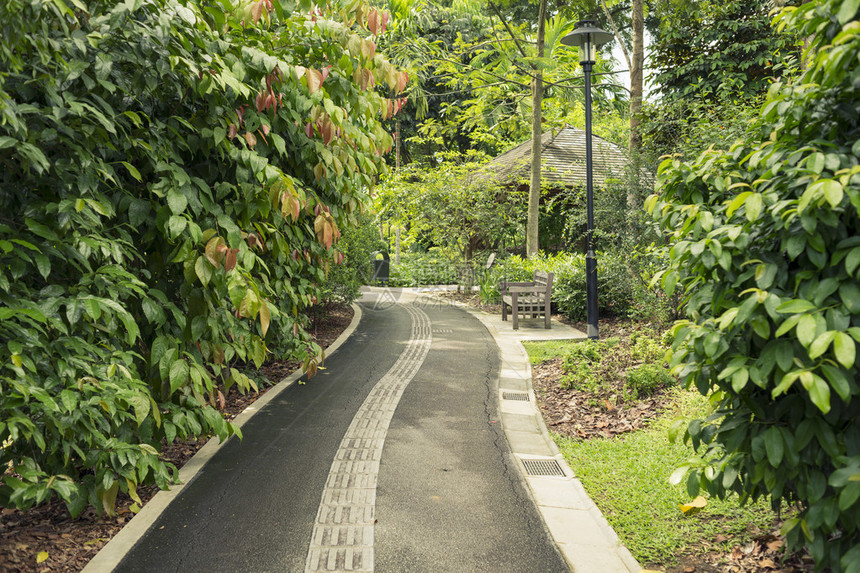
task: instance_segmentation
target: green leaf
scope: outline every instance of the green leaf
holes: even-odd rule
[[[214,269],[205,256],[199,256],[195,263],[195,272],[204,287],[208,286],[213,274]]]
[[[169,218],[168,223],[168,230],[170,238],[177,238],[184,231],[187,226],[187,220],[181,216],[174,215]]]
[[[45,280],[47,279],[51,271],[51,265],[50,261],[47,256],[40,253],[34,255],[34,259],[36,263],[39,272]]]
[[[854,19],[860,5],[860,0],[843,0],[837,15],[838,23],[843,26]]]
[[[808,352],[810,358],[814,359],[821,355],[826,351],[837,334],[837,331],[826,331],[817,337],[809,346]]]
[[[823,379],[816,375],[813,375],[813,382],[810,388],[808,388],[810,398],[815,405],[823,414],[827,414],[830,410],[830,389],[828,384]]]
[[[838,362],[847,369],[854,367],[856,356],[856,347],[853,338],[848,334],[843,332],[836,333],[833,341],[834,347],[834,353]]]
[[[759,216],[761,212],[763,203],[761,193],[752,193],[747,199],[745,203],[745,210],[746,218],[751,222],[755,221]]]
[[[187,383],[190,374],[189,371],[189,366],[184,359],[178,359],[171,364],[169,372],[169,377],[171,394],[176,392],[180,388]]]
[[[136,199],[131,202],[129,206],[129,223],[134,227],[139,227],[147,218],[151,210],[149,202],[147,201]]]
[[[765,432],[765,445],[768,461],[772,467],[778,467],[782,460],[784,451],[784,444],[782,436],[778,428],[772,427]]]
[[[776,310],[777,312],[785,314],[795,314],[807,312],[816,309],[817,307],[809,301],[802,299],[793,299],[779,305]]]
[[[185,195],[178,191],[172,190],[167,193],[167,200],[169,208],[174,215],[179,215],[184,211],[188,203]]]
[[[811,345],[812,341],[815,339],[817,324],[815,318],[811,315],[805,314],[800,317],[797,325],[796,332],[798,340],[807,348]]]
[[[14,147],[18,142],[17,140],[11,137],[5,136],[0,136],[0,149]]]
[[[834,366],[824,363],[821,368],[826,378],[839,397],[846,403],[850,402],[851,392],[851,385],[844,371]]]
[[[132,165],[125,161],[121,161],[122,165],[127,169],[130,175],[138,181],[142,183],[142,177],[139,171]]]
[[[149,399],[143,396],[134,396],[128,400],[133,409],[134,409],[135,417],[138,427],[142,424],[149,414],[150,410],[150,404]]]
[[[112,485],[103,491],[101,498],[103,511],[112,518],[115,514],[115,504],[119,486],[119,482],[114,481]]]

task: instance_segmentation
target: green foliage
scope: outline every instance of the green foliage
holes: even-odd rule
[[[259,367],[269,353],[302,358],[312,374],[320,353],[303,332],[303,314],[314,301],[328,261],[338,258],[337,236],[369,202],[366,191],[384,168],[381,156],[393,142],[379,122],[398,106],[369,88],[377,84],[402,92],[406,78],[378,54],[366,30],[380,31],[381,15],[361,3],[320,5],[313,23],[306,18],[311,3],[228,2],[201,4],[161,0],[42,2],[12,0],[0,4],[0,303],[0,460],[3,468],[0,505],[26,508],[58,494],[76,516],[88,503],[111,514],[119,490],[133,495],[138,484],[153,482],[164,488],[175,475],[174,467],[158,458],[157,448],[180,437],[216,434],[223,439],[238,431],[216,409],[220,395],[234,386],[245,392],[257,385],[236,367],[252,362]]]
[[[658,279],[669,293],[679,288],[685,295],[687,319],[676,326],[673,363],[684,382],[714,396],[720,407],[714,416],[690,423],[686,435],[702,454],[689,463],[688,490],[706,489],[713,495],[724,497],[736,491],[744,499],[770,498],[773,504],[797,503],[802,511],[785,526],[790,547],[806,546],[820,568],[844,571],[860,570],[860,425],[860,388],[856,363],[856,344],[860,339],[860,145],[860,87],[855,80],[860,69],[860,24],[856,0],[818,0],[781,12],[777,22],[810,41],[807,68],[795,84],[772,86],[757,123],[758,135],[722,151],[706,152],[692,164],[668,159],[661,168],[660,195],[649,199],[648,208],[658,217],[671,240],[669,268]]]
[[[749,503],[740,508],[735,499],[710,499],[702,511],[692,516],[684,515],[678,505],[690,501],[684,486],[669,484],[671,470],[693,454],[691,447],[682,443],[671,443],[666,439],[667,428],[677,414],[688,416],[694,411],[707,411],[706,399],[677,390],[674,396],[678,413],[668,413],[657,420],[648,429],[610,439],[578,440],[555,435],[554,440],[570,466],[623,543],[641,564],[651,563],[667,568],[677,564],[679,556],[700,550],[703,543],[711,543],[719,535],[731,538],[729,543],[743,545],[754,537],[757,530],[770,531],[774,515],[766,503]]]
[[[411,287],[433,285],[444,285],[457,284],[459,275],[457,263],[440,252],[437,247],[426,253],[401,253],[401,262],[398,266],[391,263],[390,286],[400,287],[404,286]]]
[[[667,101],[687,99],[691,96],[710,98],[726,92],[739,92],[743,95],[752,96],[766,92],[773,77],[781,75],[784,67],[793,65],[793,60],[799,53],[795,36],[775,30],[770,23],[773,4],[772,0],[698,0],[689,2],[666,2],[657,4],[659,17],[661,22],[651,49],[652,55],[650,61],[656,70],[654,81],[657,92]]]
[[[388,221],[408,229],[413,237],[420,237],[425,244],[442,248],[452,260],[458,258],[468,261],[479,248],[491,247],[502,237],[513,233],[517,225],[516,212],[520,206],[518,202],[509,200],[491,176],[476,174],[487,161],[487,156],[470,152],[464,156],[453,154],[447,156],[447,160],[431,168],[424,168],[417,164],[411,164],[392,174],[379,187],[376,198],[378,212]]]
[[[633,400],[651,395],[659,388],[671,385],[675,381],[664,365],[649,363],[643,364],[627,371],[626,376],[626,386]]]
[[[370,266],[371,254],[382,249],[384,245],[379,236],[379,230],[375,224],[375,218],[365,213],[357,217],[358,225],[344,230],[337,245],[338,250],[342,255],[342,259],[338,256],[334,265],[330,266],[324,280],[321,284],[321,301],[325,303],[335,301],[348,304],[358,298],[360,287],[369,282],[371,270]]]

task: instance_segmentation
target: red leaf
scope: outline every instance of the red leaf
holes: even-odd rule
[[[244,135],[244,139],[245,139],[249,147],[254,148],[257,142],[256,137],[253,133],[247,131]]]
[[[367,19],[367,27],[374,35],[378,34],[380,26],[380,17],[378,9],[374,9],[369,12]]]
[[[321,83],[325,81],[331,70],[332,65],[329,65],[321,70]]]
[[[238,126],[234,124],[230,124],[228,130],[228,135],[231,140],[235,138],[238,132]]]
[[[258,113],[263,111],[266,107],[265,102],[266,104],[266,99],[265,92],[261,91],[255,99],[255,103]]]
[[[308,122],[306,125],[305,130],[306,135],[310,138],[312,138],[314,132],[312,123]]]
[[[232,271],[237,265],[237,256],[240,249],[230,249],[227,254],[225,260],[225,271],[228,272]]]
[[[381,32],[384,33],[387,28],[387,24],[388,24],[390,18],[390,14],[386,11],[382,13]]]
[[[224,410],[226,407],[226,400],[224,394],[220,391],[222,390],[218,390],[218,402],[221,410]]]
[[[326,119],[326,120],[322,122],[321,128],[321,132],[323,136],[324,144],[327,145],[329,144],[333,137],[333,125],[330,120]]]
[[[312,68],[308,68],[306,72],[309,93],[313,94],[319,89],[322,83],[322,73]]]
[[[251,12],[253,20],[256,24],[258,22],[262,15],[263,10],[264,6],[262,1],[253,4],[252,7]]]

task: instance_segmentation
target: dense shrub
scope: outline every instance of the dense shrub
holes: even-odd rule
[[[687,319],[676,326],[673,363],[682,379],[704,394],[711,394],[720,407],[712,417],[692,422],[685,432],[700,454],[674,475],[679,479],[687,472],[688,488],[694,496],[701,486],[717,497],[738,493],[745,500],[769,496],[774,506],[796,503],[801,511],[784,526],[790,549],[806,546],[821,570],[860,572],[860,389],[855,347],[860,338],[860,85],[860,25],[857,0],[815,0],[783,11],[777,20],[808,40],[807,69],[794,85],[773,85],[757,121],[756,136],[736,143],[727,151],[709,151],[690,164],[670,158],[661,167],[660,195],[649,199],[649,206],[671,239],[670,266],[660,279],[669,294],[679,288],[685,293]]]
[[[311,3],[248,1],[205,3],[160,0],[41,2],[10,0],[0,3],[0,371],[0,505],[25,508],[57,494],[75,515],[89,503],[111,513],[118,490],[133,495],[139,483],[154,482],[166,488],[174,468],[157,456],[162,440],[212,433],[224,438],[236,431],[216,409],[232,385],[248,391],[255,384],[234,366],[247,361],[259,365],[269,353],[303,358],[310,371],[320,353],[303,332],[304,313],[318,295],[326,264],[338,263],[337,236],[369,201],[366,192],[384,166],[381,157],[393,141],[378,122],[396,106],[370,89],[377,83],[399,92],[407,79],[378,54],[368,34],[381,31],[381,15],[359,2],[318,5],[312,22],[306,15]]]
[[[402,253],[400,265],[395,265],[391,260],[390,286],[405,287],[412,287],[432,285],[448,285],[457,284],[459,279],[459,269],[460,263],[444,255],[441,249],[432,248],[426,253]]]
[[[326,303],[334,301],[349,304],[359,296],[359,290],[362,285],[368,284],[371,272],[371,254],[384,248],[384,242],[380,239],[378,228],[374,223],[375,219],[370,215],[359,215],[358,220],[358,225],[344,229],[337,246],[338,250],[343,256],[341,264],[329,265],[325,278],[320,285],[322,302]]]

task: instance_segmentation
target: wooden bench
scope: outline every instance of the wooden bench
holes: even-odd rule
[[[507,307],[510,306],[513,319],[513,329],[517,331],[519,327],[518,316],[522,313],[526,317],[536,318],[542,314],[545,319],[545,328],[549,330],[551,313],[550,309],[553,274],[535,270],[532,282],[500,282],[499,286],[502,302],[502,320],[507,321]]]

